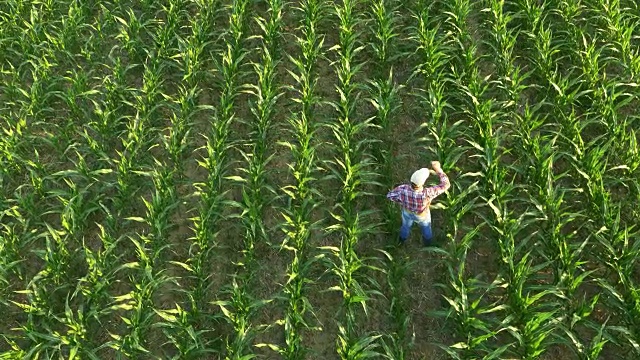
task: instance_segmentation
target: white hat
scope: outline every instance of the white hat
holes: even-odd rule
[[[413,173],[411,177],[411,182],[416,185],[418,186],[422,186],[424,184],[430,173],[428,168],[421,168]]]

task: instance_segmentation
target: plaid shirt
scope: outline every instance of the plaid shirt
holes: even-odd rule
[[[426,210],[434,198],[443,193],[451,186],[447,176],[444,172],[438,173],[440,180],[440,185],[424,188],[420,191],[415,191],[410,184],[404,184],[397,187],[392,190],[387,194],[387,198],[402,205],[408,211],[420,214]]]

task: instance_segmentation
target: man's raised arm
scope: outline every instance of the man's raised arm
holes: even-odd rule
[[[438,185],[426,188],[426,195],[431,199],[432,199],[445,192],[450,188],[450,182],[448,176],[444,173],[438,161],[433,161],[432,166],[434,170],[440,179],[440,183]]]

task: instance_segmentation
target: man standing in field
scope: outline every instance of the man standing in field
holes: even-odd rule
[[[434,198],[448,190],[450,183],[446,174],[442,170],[439,161],[432,161],[431,164],[433,169],[440,179],[440,185],[424,188],[423,186],[430,173],[429,168],[422,168],[414,172],[411,177],[411,184],[403,184],[396,187],[387,194],[387,198],[402,205],[402,224],[399,238],[400,244],[404,244],[409,236],[411,228],[414,222],[418,223],[422,232],[423,242],[425,246],[432,246],[431,217],[429,207]]]

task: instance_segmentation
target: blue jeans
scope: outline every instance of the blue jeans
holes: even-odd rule
[[[427,245],[431,244],[432,239],[431,218],[429,208],[424,212],[423,216],[419,216],[404,209],[402,209],[402,225],[400,231],[400,241],[404,242],[408,239],[412,225],[415,222],[420,226],[424,243]]]

